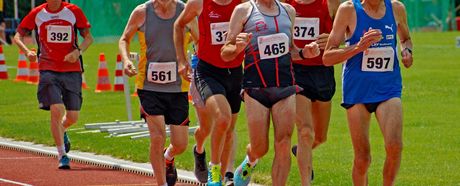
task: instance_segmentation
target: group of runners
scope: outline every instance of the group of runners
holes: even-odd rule
[[[258,162],[268,151],[270,122],[274,129],[274,157],[271,176],[273,185],[286,185],[291,165],[291,151],[296,157],[303,185],[310,185],[313,178],[312,159],[312,150],[326,141],[331,111],[331,100],[335,92],[334,70],[333,65],[343,63],[343,96],[342,105],[346,110],[354,152],[354,158],[352,178],[355,185],[367,185],[367,171],[371,161],[369,139],[369,126],[371,115],[374,111],[383,135],[387,154],[383,171],[384,185],[394,185],[401,159],[402,143],[402,118],[401,91],[402,87],[397,44],[397,34],[399,38],[402,64],[408,69],[412,64],[412,48],[404,5],[397,0],[351,0],[340,4],[340,0],[289,0],[285,2],[274,0],[190,0],[186,3],[176,0],[150,0],[134,8],[119,42],[119,48],[126,76],[135,76],[140,102],[150,133],[150,160],[158,185],[174,185],[178,177],[173,158],[187,150],[189,117],[188,90],[192,96],[199,120],[199,127],[195,133],[196,145],[192,146],[195,159],[194,172],[197,180],[210,186],[227,185],[248,185]],[[70,169],[69,160],[66,154],[70,148],[70,141],[65,130],[77,121],[82,102],[81,92],[82,54],[93,41],[89,31],[90,25],[82,11],[75,5],[57,0],[48,0],[45,4],[39,6],[26,16],[18,27],[15,41],[30,60],[38,59],[40,71],[40,81],[37,95],[41,109],[51,110],[51,129],[59,155],[59,169]],[[233,173],[233,166],[236,148],[235,126],[242,101],[245,105],[249,143],[246,149],[246,156]],[[136,32],[141,46],[141,58],[137,66],[129,59],[130,43]],[[23,37],[35,29],[39,49],[36,53],[24,45]],[[192,59],[188,58],[186,46],[192,40],[196,53]],[[210,136],[210,161],[206,161],[205,140]],[[296,125],[298,136],[297,145],[291,146],[291,136]],[[171,132],[170,143],[165,149],[166,134],[165,128],[167,124]],[[77,30],[84,39],[79,46],[77,40]]]

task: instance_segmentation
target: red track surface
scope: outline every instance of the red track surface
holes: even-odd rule
[[[29,153],[14,151],[0,148],[0,186],[19,185],[5,182],[7,180],[33,185],[44,185],[48,186],[59,185],[64,185],[68,186],[81,185],[102,185],[106,186],[115,185],[127,185],[131,186],[136,185],[156,185],[156,180],[152,177],[144,176],[126,172],[72,162],[71,163],[71,170],[59,170],[57,167],[58,163],[55,158],[41,156]],[[184,184],[175,184],[178,185],[186,185]]]

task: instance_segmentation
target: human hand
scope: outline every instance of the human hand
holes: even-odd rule
[[[357,48],[359,51],[363,51],[367,49],[374,44],[378,42],[382,39],[382,34],[380,30],[376,29],[371,29],[365,33],[364,34],[360,39],[360,40],[357,44]]]
[[[303,52],[303,56],[307,58],[313,58],[319,55],[320,55],[320,50],[319,46],[316,42],[312,42],[312,43],[305,45],[302,51]]]
[[[80,51],[78,49],[74,49],[73,51],[69,53],[64,57],[64,61],[71,62],[69,63],[74,63],[78,60],[80,55]]]
[[[135,67],[131,61],[129,60],[128,60],[123,63],[124,65],[124,72],[127,76],[131,77],[137,74],[137,71]]]
[[[412,54],[409,50],[411,49],[405,48],[401,53],[402,58],[402,62],[405,67],[408,68],[412,66],[413,62],[413,59]]]
[[[325,49],[328,39],[328,38],[330,34],[328,33],[322,33],[315,42],[318,44],[320,49],[323,50]]]

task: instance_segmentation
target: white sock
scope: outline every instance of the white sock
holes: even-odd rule
[[[251,167],[253,167],[257,164],[258,160],[257,158],[254,162],[251,162],[248,156],[246,156],[246,159],[249,161],[247,161]]]
[[[218,163],[220,164],[215,164],[211,162],[209,162],[209,166],[212,167],[213,166],[217,166],[215,165],[219,166],[222,164]]]
[[[63,156],[66,155],[65,148],[65,146],[63,145],[61,146],[57,146],[57,150],[59,159]]]
[[[168,186],[167,183],[162,184],[164,185],[160,185],[163,186]]]
[[[171,153],[170,148],[168,147],[164,154],[164,158],[168,160],[169,161],[171,161],[174,157],[170,155]]]

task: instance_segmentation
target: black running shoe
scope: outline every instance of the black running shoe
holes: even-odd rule
[[[234,176],[233,172],[226,172],[225,175],[224,181],[226,186],[234,186],[233,178]]]
[[[198,181],[202,183],[207,183],[208,175],[208,168],[206,162],[206,154],[204,150],[202,154],[199,154],[196,150],[196,144],[193,148],[195,164],[194,162],[194,173]]]
[[[174,186],[177,180],[177,171],[174,164],[174,159],[170,160],[165,159],[166,165],[166,181],[168,186]]]
[[[64,133],[63,139],[64,143],[65,151],[67,154],[70,150],[71,146],[70,139],[65,131]]]

